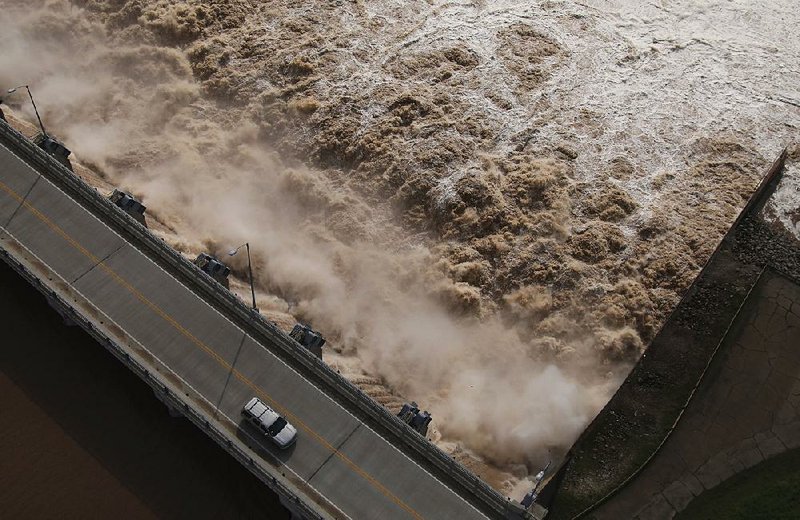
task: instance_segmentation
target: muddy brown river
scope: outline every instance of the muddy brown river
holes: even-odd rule
[[[153,231],[190,257],[204,250],[221,255],[247,240],[252,246],[260,310],[286,329],[302,319],[328,337],[325,360],[393,411],[412,399],[433,413],[432,440],[504,493],[520,498],[531,483],[525,478],[564,452],[613,393],[706,260],[779,150],[797,140],[800,104],[796,1],[582,0],[273,1],[167,2],[154,0],[46,2],[7,0],[0,12],[0,82],[3,88],[29,82],[48,128],[67,143],[99,187],[122,186],[144,199]],[[234,291],[247,299],[245,260],[227,257],[235,271]],[[6,96],[11,113],[35,122],[26,98]],[[792,208],[775,218],[793,219]]]

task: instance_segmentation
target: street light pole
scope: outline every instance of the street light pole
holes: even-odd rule
[[[46,132],[36,106],[30,89],[28,85],[23,85],[10,89],[7,91],[9,94],[13,93],[20,88],[24,88],[27,90],[33,107],[42,131],[42,134],[46,137],[48,136],[47,132]]]
[[[249,242],[245,242],[247,243],[241,245],[234,249],[228,252],[229,256],[233,256],[243,247],[245,247],[247,252],[248,264],[249,277],[252,299],[252,306],[253,310],[258,311],[255,298],[254,285],[251,260]]]
[[[250,255],[250,250],[249,243],[246,243],[246,248],[248,260],[249,277],[251,289],[252,301],[252,306],[255,311],[258,311],[256,304],[253,279],[251,258]]]

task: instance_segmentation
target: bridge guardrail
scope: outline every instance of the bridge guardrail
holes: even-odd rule
[[[128,232],[155,257],[165,262],[188,279],[192,280],[203,293],[251,326],[295,362],[314,374],[338,394],[396,436],[399,441],[415,451],[472,493],[481,502],[504,518],[531,518],[522,506],[502,495],[411,428],[360,389],[307,350],[302,348],[282,330],[259,313],[255,313],[240,299],[204,273],[188,259],[175,250],[89,185],[77,175],[61,164],[4,121],[0,120],[0,133],[29,159],[67,187],[89,207],[108,218],[115,224]]]
[[[257,473],[257,477],[277,493],[293,501],[295,507],[299,509],[305,518],[312,520],[320,520],[324,518],[302,502],[296,493],[282,482],[255,464],[253,458],[236,443],[229,440],[226,434],[215,426],[213,421],[201,414],[182,399],[180,395],[171,390],[147,367],[140,363],[79,313],[56,292],[49,289],[32,273],[0,248],[0,255],[10,258],[9,265],[26,279],[44,295],[51,306],[57,307],[62,316],[66,316],[106,347],[116,357],[150,386],[166,404],[178,410],[199,428],[204,430],[211,438],[235,457],[239,462]]]

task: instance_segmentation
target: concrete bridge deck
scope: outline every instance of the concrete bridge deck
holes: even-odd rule
[[[101,197],[80,185],[80,181],[36,148],[28,147],[12,129],[0,121],[0,252],[3,258],[47,296],[54,306],[85,328],[155,389],[162,400],[197,424],[283,497],[297,515],[318,518],[524,518],[527,514],[514,503],[492,495],[484,483],[457,466],[449,478],[441,452],[424,457],[425,447],[412,431],[373,410],[346,393],[353,390],[327,373],[327,367],[313,368],[316,361],[288,352],[292,341],[257,315],[249,322],[244,308],[226,308],[224,297],[211,294],[221,289],[195,271],[196,280],[185,259],[167,256],[140,238],[145,231],[111,205],[108,211]],[[240,420],[241,406],[252,396],[258,396],[288,418],[299,430],[297,444],[282,452]],[[344,386],[340,392],[330,391],[337,384]]]

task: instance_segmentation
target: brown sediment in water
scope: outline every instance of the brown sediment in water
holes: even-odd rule
[[[598,155],[587,172],[586,159],[608,134],[602,115],[589,106],[565,112],[547,85],[581,58],[548,28],[525,16],[446,20],[486,27],[475,38],[438,36],[452,29],[442,21],[450,7],[413,2],[401,10],[358,2],[310,7],[290,2],[189,2],[178,4],[156,1],[74,2],[73,9],[18,2],[6,11],[8,52],[1,62],[39,79],[40,96],[63,101],[58,108],[44,106],[45,117],[71,144],[79,160],[92,164],[109,184],[122,184],[144,198],[160,235],[189,256],[207,248],[218,254],[247,239],[253,246],[261,309],[285,329],[296,319],[308,320],[330,339],[326,360],[392,410],[413,398],[434,413],[434,440],[504,491],[538,465],[563,452],[612,392],[699,269],[754,186],[765,161],[753,145],[735,135],[699,136],[685,152],[683,166],[657,169],[626,154]],[[591,31],[591,22],[577,15],[560,21],[566,26]],[[246,280],[244,259],[230,258],[235,274]],[[30,55],[41,57],[48,67],[29,67]],[[246,284],[234,280],[233,289],[246,296]],[[623,64],[644,59],[631,50]]]

